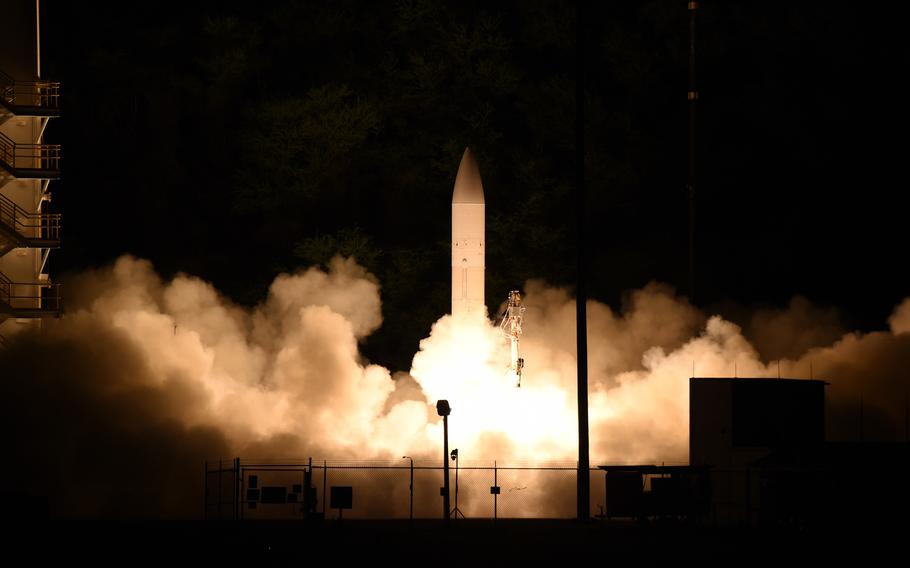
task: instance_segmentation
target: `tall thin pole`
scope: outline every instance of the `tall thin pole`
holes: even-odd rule
[[[36,78],[41,79],[42,70],[41,69],[41,45],[40,22],[40,0],[36,0],[35,3],[36,25]]]
[[[494,494],[494,524],[496,523],[498,516],[498,467],[497,461],[494,460],[494,486],[497,490]]]
[[[583,0],[577,3],[576,23],[577,27],[576,128],[576,186],[575,190],[577,235],[576,234],[577,266],[576,301],[578,437],[577,508],[577,518],[581,521],[588,521],[590,517],[590,482],[588,420],[587,347],[586,318],[586,249],[584,191],[585,176],[584,117],[584,51],[585,47],[583,26],[585,4]]]
[[[450,515],[450,501],[449,494],[450,490],[449,475],[449,468],[448,433],[447,416],[443,416],[444,428],[444,453],[443,457],[444,473],[443,505],[444,511],[444,517],[445,521],[449,521]]]
[[[689,17],[689,88],[688,92],[689,122],[688,157],[688,169],[687,192],[688,196],[689,232],[688,279],[690,301],[694,303],[696,291],[695,260],[695,203],[696,181],[695,158],[696,153],[695,146],[696,104],[698,97],[695,66],[696,60],[695,40],[696,36],[696,15],[698,7],[698,1],[688,1]]]
[[[455,458],[456,467],[455,490],[455,499],[454,514],[456,521],[460,512],[458,506],[459,482],[459,456],[457,453]],[[457,448],[455,451],[457,452]]]

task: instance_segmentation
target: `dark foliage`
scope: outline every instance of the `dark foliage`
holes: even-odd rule
[[[104,263],[125,252],[152,259],[162,272],[187,271],[208,279],[240,303],[256,303],[277,272],[324,261],[336,251],[357,256],[383,283],[385,326],[364,345],[369,358],[405,369],[419,339],[448,307],[450,194],[461,151],[470,144],[478,155],[487,195],[488,257],[487,293],[490,305],[531,276],[570,286],[574,279],[574,217],[576,34],[584,36],[586,168],[592,297],[615,303],[623,291],[657,278],[683,288],[686,281],[686,115],[687,15],[685,2],[592,3],[579,29],[572,6],[545,0],[488,3],[417,0],[370,3],[348,2],[182,3],[178,11],[153,2],[110,11],[72,2],[46,11],[45,75],[64,81],[64,116],[48,132],[65,146],[65,173],[54,202],[66,215],[66,244],[54,261],[59,272]],[[903,179],[900,137],[908,123],[902,77],[908,55],[897,15],[863,13],[850,4],[768,6],[744,2],[703,2],[699,24],[699,303],[785,303],[793,293],[844,306],[854,325],[879,325],[908,287],[895,251],[905,247],[906,193],[894,194]],[[869,250],[893,254],[883,266]]]

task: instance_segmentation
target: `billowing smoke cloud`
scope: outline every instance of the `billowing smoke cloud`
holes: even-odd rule
[[[67,517],[191,517],[200,515],[202,461],[224,457],[367,459],[437,458],[442,427],[432,404],[445,397],[453,406],[449,433],[465,459],[533,462],[576,459],[574,300],[567,291],[532,280],[525,287],[526,322],[521,351],[527,361],[521,389],[507,371],[508,345],[492,322],[442,317],[421,344],[408,374],[366,363],[358,353],[358,342],[381,326],[380,283],[352,260],[335,258],[326,272],[315,268],[275,279],[263,304],[251,310],[234,305],[208,284],[185,274],[163,282],[148,262],[125,256],[108,268],[79,275],[68,282],[69,313],[43,332],[19,333],[0,354],[0,396],[9,463],[0,480],[8,493],[47,496],[52,515]],[[652,284],[629,294],[619,313],[594,300],[588,303],[589,326],[591,449],[593,463],[684,463],[688,453],[688,378],[692,376],[785,376],[822,378],[828,381],[829,437],[858,440],[860,415],[865,439],[902,439],[910,362],[910,300],[905,300],[890,317],[888,331],[844,334],[836,313],[797,298],[785,310],[756,312],[745,330],[717,316],[707,316],[662,285]],[[537,494],[519,514],[559,514],[571,500],[574,477],[544,491],[524,477],[510,489]],[[481,505],[463,497],[462,509],[478,511]],[[389,505],[382,500],[369,504],[377,513]]]
[[[111,267],[74,277],[69,283],[70,312],[42,334],[19,333],[0,357],[3,423],[13,445],[6,455],[17,468],[4,468],[4,488],[23,494],[48,495],[52,514],[69,516],[198,515],[202,460],[236,455],[279,457],[321,455],[343,458],[395,455],[425,428],[427,415],[425,404],[404,400],[387,411],[385,404],[396,389],[387,369],[361,363],[356,342],[381,325],[379,284],[354,262],[336,259],[327,273],[316,269],[275,279],[265,303],[250,312],[233,305],[206,283],[185,275],[163,283],[148,262],[124,256]]]

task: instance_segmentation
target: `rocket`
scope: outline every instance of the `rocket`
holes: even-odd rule
[[[457,172],[452,199],[452,315],[480,313],[486,316],[484,295],[485,277],[485,206],[483,188],[478,167],[470,148],[466,148]]]
[[[466,148],[457,172],[452,199],[452,316],[479,315],[486,318],[485,293],[485,204],[483,188],[478,167],[470,148]],[[510,291],[507,306],[502,315],[500,330],[510,343],[511,351],[510,371],[516,379],[516,386],[520,388],[524,360],[521,356],[519,345],[522,332],[522,323],[525,310],[519,291]]]

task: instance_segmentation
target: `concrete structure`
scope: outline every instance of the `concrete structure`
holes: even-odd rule
[[[457,173],[452,200],[452,314],[485,313],[485,205],[483,188],[478,167],[470,148],[466,148]]]
[[[798,453],[810,452],[822,446],[825,440],[824,395],[825,382],[816,380],[748,378],[690,378],[690,465],[709,468],[711,515],[720,524],[756,523],[761,510],[761,488],[754,465],[760,460],[783,448]]]
[[[60,308],[59,289],[51,282],[46,270],[50,251],[60,245],[60,215],[48,212],[51,194],[48,185],[60,176],[60,146],[44,143],[45,129],[50,119],[59,116],[59,83],[44,80],[41,75],[40,36],[40,5],[38,0],[20,0],[4,4],[0,51],[0,345],[11,335],[30,325],[39,325],[43,318],[58,315]]]
[[[906,513],[910,507],[910,485],[904,482],[910,463],[910,443],[845,443],[825,440],[825,381],[754,378],[690,378],[690,466],[625,465],[599,466],[606,471],[606,516],[658,520],[667,519],[725,526],[784,527],[791,529],[823,529],[880,530],[906,525]]]

